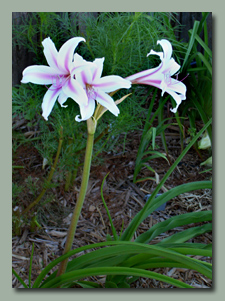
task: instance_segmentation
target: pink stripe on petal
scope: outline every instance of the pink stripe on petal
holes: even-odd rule
[[[77,46],[81,41],[85,41],[85,39],[81,37],[70,38],[66,43],[65,42],[62,46],[59,51],[57,60],[58,66],[61,70],[66,70],[68,73],[70,70],[70,64],[72,63],[75,50]]]
[[[120,112],[114,101],[109,95],[104,92],[100,90],[99,89],[96,93],[96,101],[98,102],[112,113],[116,116],[118,116],[119,112]]]
[[[100,58],[98,58],[93,61],[95,62],[93,62],[96,67],[94,68],[92,76],[92,80],[95,81],[95,80],[100,78],[102,74],[103,68],[103,64],[105,59],[104,57],[102,58],[98,59]]]
[[[77,117],[76,115],[75,120],[79,122],[82,121],[89,119],[94,113],[95,105],[95,101],[93,99],[89,99],[88,104],[89,105],[84,106],[82,105],[80,106],[81,120],[78,115]]]
[[[52,68],[47,66],[38,65],[34,65],[26,68],[23,72],[23,77],[21,82],[24,83],[26,83],[30,82],[36,84],[45,85],[52,84],[55,77],[62,76],[56,70]]]
[[[119,90],[117,89],[127,88],[127,89],[131,87],[131,82],[119,76],[113,75],[109,75],[111,76],[106,76],[99,79],[94,82],[93,86],[102,90],[103,91],[108,93],[114,91]]]
[[[85,105],[89,102],[88,101],[87,95],[85,91],[82,87],[78,82],[77,80],[73,79],[70,78],[65,84],[62,88],[63,92],[69,97],[70,97],[80,105]]]
[[[48,63],[50,67],[52,67],[56,69],[58,69],[57,60],[58,52],[55,46],[55,45],[52,40],[48,37],[49,38],[44,39],[42,43],[44,47],[44,54]]]
[[[162,72],[163,66],[162,62],[158,67],[145,70],[137,73],[133,75],[129,76],[124,79],[126,79],[132,82],[136,82],[138,80],[139,83],[141,79],[145,79],[151,76],[159,74],[163,73]]]
[[[42,115],[47,121],[48,119],[48,117],[51,112],[56,101],[61,91],[61,89],[54,89],[54,88],[52,85],[45,94],[43,100],[42,104],[42,108],[43,112]]]

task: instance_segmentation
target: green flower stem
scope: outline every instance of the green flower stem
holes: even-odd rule
[[[87,120],[88,133],[84,163],[82,179],[81,186],[77,202],[76,203],[68,232],[67,236],[67,240],[65,246],[63,255],[64,254],[65,254],[71,250],[78,221],[83,204],[87,189],[90,172],[92,155],[93,146],[95,129],[96,125],[94,121],[90,118],[91,119]],[[66,270],[68,259],[68,258],[61,262],[61,263],[58,270],[57,276],[64,274]]]
[[[61,150],[63,139],[63,129],[61,126],[58,148],[54,163],[49,174],[47,181],[45,186],[38,197],[37,197],[35,201],[30,204],[22,213],[22,215],[26,214],[27,212],[37,204],[38,204],[41,199],[47,190],[52,178],[55,171],[56,167],[59,157]]]

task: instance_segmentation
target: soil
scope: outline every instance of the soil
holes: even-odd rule
[[[105,241],[107,234],[112,235],[109,219],[101,198],[101,185],[104,177],[108,174],[103,187],[104,198],[113,220],[114,225],[118,234],[123,226],[124,230],[137,212],[141,210],[145,202],[145,196],[152,193],[157,184],[154,180],[148,179],[133,184],[133,176],[136,158],[141,136],[141,131],[135,131],[127,135],[125,147],[122,143],[110,153],[103,152],[99,155],[103,164],[92,165],[88,190],[82,210],[75,238],[73,244],[74,249],[88,244]],[[65,192],[65,180],[57,169],[52,182],[59,184],[47,190],[39,205],[33,208],[29,214],[28,221],[36,216],[39,226],[32,230],[26,220],[22,223],[20,236],[13,234],[12,241],[12,266],[22,279],[28,284],[29,266],[33,243],[34,247],[31,282],[35,280],[45,266],[62,254],[65,243],[66,235],[73,210],[78,196],[81,179],[81,168],[77,174],[73,187]],[[14,201],[20,209],[26,208],[41,192],[43,184],[49,173],[50,167],[42,168],[42,158],[36,148],[30,144],[24,144],[16,149],[13,158],[13,165],[25,167],[13,170],[13,183],[24,186],[24,189]],[[189,212],[204,210],[211,210],[212,202],[212,191],[206,189],[184,194],[169,201],[164,210],[154,212],[143,222],[135,233],[135,238],[158,222],[163,221],[173,216]],[[182,184],[211,178],[211,172],[200,173],[206,168],[199,164],[207,159],[208,151],[201,151],[202,159],[193,147],[185,156],[165,183],[160,193]],[[138,179],[150,177],[160,181],[181,152],[180,137],[178,129],[172,126],[166,130],[166,138],[170,164],[163,158],[154,159],[148,163],[155,170],[156,174],[153,173],[144,167],[139,174]],[[169,276],[187,283],[197,288],[212,288],[211,280],[192,270],[177,268],[158,268],[153,271]],[[171,285],[151,279],[141,278],[132,284],[131,288],[176,288]],[[208,232],[192,239],[188,242],[212,243],[212,233]],[[194,225],[189,225],[172,230],[151,241],[156,243],[163,238],[180,231],[184,230]],[[22,286],[13,274],[12,283],[12,288],[22,288]],[[103,286],[105,277],[92,277],[88,280],[95,281]],[[165,152],[161,142],[161,137],[156,137],[156,143],[159,147],[158,151]],[[28,177],[32,180],[35,192],[25,185]],[[196,258],[210,262],[210,257]],[[124,141],[124,134],[120,134],[120,140]],[[198,127],[202,128],[200,122]]]

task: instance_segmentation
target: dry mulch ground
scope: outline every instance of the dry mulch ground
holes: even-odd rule
[[[143,207],[145,195],[151,193],[156,186],[156,182],[149,180],[134,185],[132,181],[137,152],[141,136],[141,132],[133,132],[127,136],[126,146],[118,146],[113,152],[100,154],[104,164],[92,166],[88,190],[82,211],[73,245],[73,249],[88,244],[105,241],[107,233],[112,235],[108,217],[101,199],[100,190],[103,178],[109,173],[104,185],[104,197],[112,217],[117,233],[120,233],[123,222],[125,229],[136,213]],[[61,181],[59,186],[51,189],[46,193],[51,198],[51,202],[44,203],[45,197],[39,206],[36,214],[41,228],[33,232],[25,226],[20,236],[12,236],[12,266],[24,281],[28,284],[28,274],[32,246],[34,242],[34,251],[32,273],[32,282],[45,266],[62,254],[65,242],[68,227],[73,209],[75,205],[79,190],[81,178],[79,171],[74,187],[67,192],[64,191],[64,182],[57,178],[53,181]],[[152,213],[141,225],[135,235],[136,237],[158,222],[163,221],[175,215],[196,211],[212,209],[212,195],[211,190],[203,190],[179,196],[167,203],[165,210]],[[42,159],[36,148],[23,146],[18,148],[14,160],[14,165],[22,165],[26,168],[16,170],[13,176],[13,181],[19,185],[30,175],[41,192],[41,179],[46,178],[48,171],[42,169]],[[197,181],[212,178],[210,173],[199,173],[203,168],[199,166],[202,161],[194,149],[191,149],[166,182],[161,193],[183,183]],[[210,288],[212,284],[211,280],[194,271],[177,268],[160,268],[155,271],[185,282],[197,288]],[[171,128],[165,133],[169,149],[171,163],[180,155],[179,134],[177,129]],[[133,284],[131,288],[174,288],[173,286],[154,280],[141,278]],[[160,181],[169,168],[169,164],[163,159],[156,159],[150,162],[150,166],[156,171]],[[38,196],[32,194],[32,191],[24,191],[23,197],[19,200],[24,208]],[[212,233],[206,233],[191,240],[192,242],[207,243],[212,243]],[[171,231],[155,239],[153,243],[174,233],[189,228],[185,226]],[[146,168],[141,170],[139,177],[155,176]],[[19,288],[23,287],[13,275],[12,288]],[[104,277],[94,277],[90,280],[100,283],[104,283]],[[162,141],[157,137],[156,143],[160,146]],[[203,153],[204,161],[207,157],[207,152]],[[158,151],[164,152],[162,145]],[[209,261],[209,257],[201,259]],[[123,133],[120,140],[123,141]]]

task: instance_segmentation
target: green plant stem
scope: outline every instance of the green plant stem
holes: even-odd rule
[[[76,230],[76,229],[80,214],[83,204],[87,189],[90,172],[91,163],[93,146],[94,138],[94,131],[90,130],[91,127],[90,124],[93,121],[90,119],[88,120],[87,121],[88,129],[88,133],[84,163],[82,179],[80,191],[77,202],[76,203],[70,225],[67,236],[67,240],[65,246],[63,255],[64,254],[65,254],[71,250],[74,237]],[[58,270],[57,276],[62,275],[66,270],[68,259],[68,258],[61,262],[61,263]]]
[[[38,197],[37,197],[35,201],[30,204],[22,213],[22,215],[26,214],[27,212],[37,204],[38,204],[41,199],[47,190],[52,178],[55,171],[56,167],[59,157],[61,150],[63,139],[63,130],[61,126],[58,148],[54,163],[49,174],[46,185],[45,186]]]

